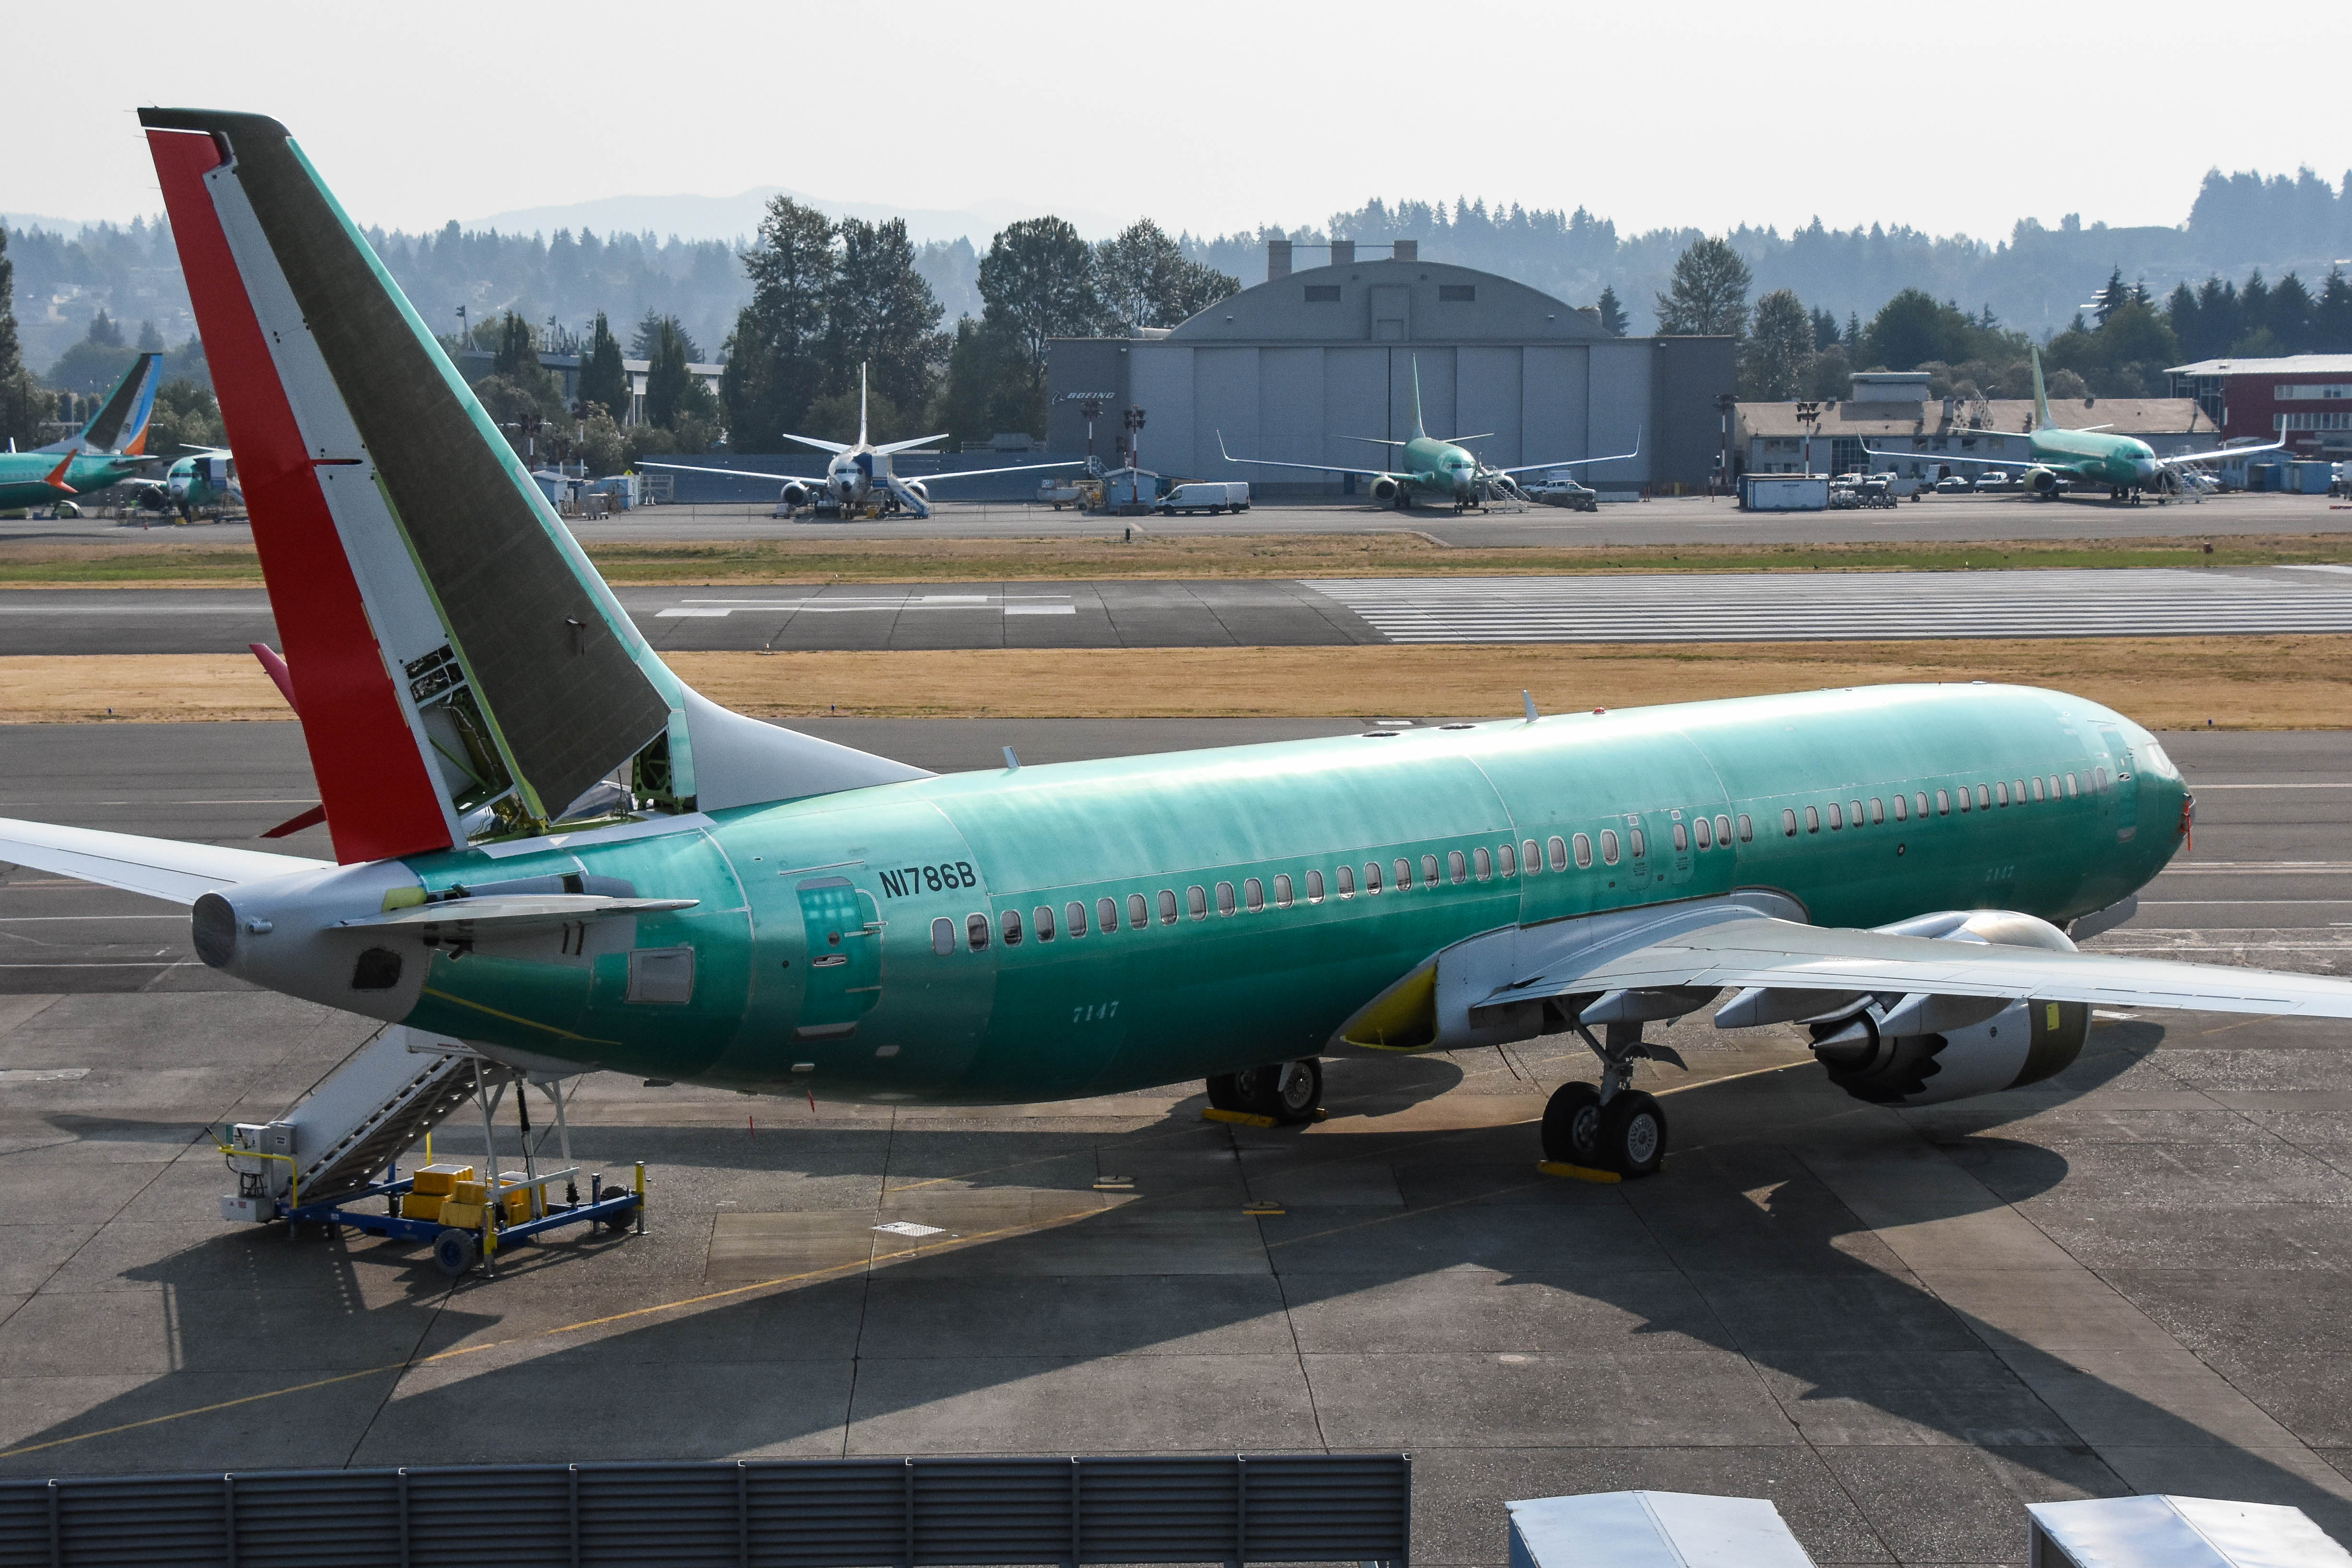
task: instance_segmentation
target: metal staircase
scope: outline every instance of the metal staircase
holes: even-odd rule
[[[290,1152],[300,1205],[328,1203],[370,1185],[386,1167],[478,1093],[519,1076],[513,1070],[482,1059],[453,1040],[445,1040],[400,1026],[388,1026],[354,1050],[280,1119],[292,1131]]]

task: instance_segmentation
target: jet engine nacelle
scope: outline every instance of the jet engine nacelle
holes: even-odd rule
[[[1369,488],[1370,496],[1376,500],[1385,502],[1393,500],[1399,493],[1400,488],[1396,480],[1384,476],[1372,479]]]
[[[2061,482],[2058,475],[2048,468],[2037,468],[2028,471],[2023,477],[2024,484],[2035,493],[2045,495],[2054,492]]]
[[[1925,1106],[1986,1094],[2045,1079],[2076,1060],[2087,1037],[2091,1013],[2087,1004],[1916,994],[1872,999],[1856,1011],[1810,1025],[1815,1052],[1834,1083],[1859,1100],[1879,1104]],[[2010,911],[1945,912],[1881,929],[1895,934],[2072,951],[2074,944],[2055,927],[2037,918]]]
[[[796,479],[786,482],[781,489],[779,507],[787,510],[796,510],[810,504],[813,491],[809,486]]]

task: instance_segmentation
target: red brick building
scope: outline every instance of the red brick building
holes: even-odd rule
[[[2169,369],[2174,396],[2194,397],[2228,439],[2284,440],[2289,458],[2336,461],[2352,458],[2352,354],[2308,354],[2269,358],[2215,359]]]

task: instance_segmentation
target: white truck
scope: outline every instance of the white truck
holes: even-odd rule
[[[1201,511],[1215,514],[1228,511],[1238,512],[1249,510],[1251,505],[1248,481],[1195,481],[1176,484],[1153,505],[1160,515],[1192,514]]]

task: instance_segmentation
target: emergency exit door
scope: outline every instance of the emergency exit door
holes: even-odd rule
[[[858,1020],[879,1002],[883,985],[882,927],[877,900],[844,877],[829,877],[802,880],[797,889],[804,931],[808,970],[795,1036],[802,1038],[837,1037],[855,1033]]]

